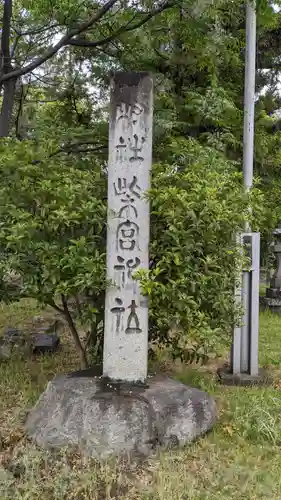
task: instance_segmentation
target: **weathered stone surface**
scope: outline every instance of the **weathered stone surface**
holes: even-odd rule
[[[58,322],[56,322],[51,325],[38,329],[36,333],[32,334],[25,333],[17,328],[9,327],[4,331],[3,336],[0,340],[0,360],[8,360],[12,355],[16,353],[19,355],[28,356],[33,353],[36,354],[44,354],[56,352],[60,346],[60,339],[56,332],[58,324]]]
[[[270,288],[272,289],[276,289],[281,287],[281,244],[280,240],[281,236],[280,226],[279,225],[273,233],[275,241],[273,247],[273,251],[275,255],[276,261],[276,268],[274,273],[270,281]]]
[[[216,419],[216,409],[214,401],[208,394],[168,378],[157,376],[149,379],[149,385],[145,386],[128,385],[114,383],[101,377],[90,377],[87,372],[78,374],[58,376],[50,382],[33,410],[29,414],[26,424],[27,434],[39,445],[46,447],[62,447],[70,445],[77,445],[89,455],[99,458],[105,458],[111,455],[120,456],[128,453],[148,455],[157,445],[165,446],[184,445],[212,428]]]
[[[107,277],[111,285],[106,288],[103,374],[113,379],[122,379],[130,382],[145,381],[147,374],[148,342],[148,299],[141,294],[141,288],[134,276],[134,272],[149,268],[149,257],[148,253],[150,228],[149,205],[145,195],[150,186],[150,175],[152,156],[153,77],[147,73],[120,73],[113,74],[111,85],[111,105],[109,131],[108,186],[107,256]]]
[[[11,357],[12,353],[12,346],[4,343],[3,339],[1,339],[0,342],[0,361],[6,361]]]
[[[4,332],[3,336],[3,340],[5,344],[9,344],[19,346],[25,345],[24,344],[26,340],[24,333],[20,330],[18,328],[8,327]]]
[[[0,360],[6,360],[10,359],[13,354],[16,353],[21,355],[26,353],[28,350],[28,344],[27,339],[23,331],[17,328],[9,327],[4,331],[3,336],[0,340]]]
[[[281,289],[279,288],[267,288],[266,291],[266,297],[269,298],[277,299],[281,300]]]
[[[271,309],[271,312],[281,314],[281,298],[273,298],[261,296],[260,299],[260,304],[261,310]]]
[[[268,309],[275,313],[281,314],[281,226],[279,225],[273,233],[275,241],[271,245],[276,258],[276,268],[274,273],[270,281],[270,286],[266,290],[266,297],[260,297],[260,306],[262,311]]]
[[[36,332],[54,334],[59,334],[65,327],[65,323],[59,319],[55,317],[55,318],[46,318],[38,316],[37,316],[33,318],[34,327],[36,331]]]

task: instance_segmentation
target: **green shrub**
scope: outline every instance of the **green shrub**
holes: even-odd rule
[[[242,181],[235,165],[225,160],[222,155],[209,148],[202,147],[194,140],[179,140],[172,143],[169,163],[154,165],[152,187],[150,192],[151,210],[151,241],[150,254],[152,265],[149,273],[141,273],[140,278],[144,292],[150,296],[150,330],[152,346],[163,344],[169,346],[174,357],[179,356],[187,361],[207,357],[220,342],[230,338],[229,333],[237,315],[234,300],[234,286],[241,259],[240,251],[235,242],[235,233],[244,227],[244,221],[249,215],[247,208],[247,199],[242,190]]]
[[[149,273],[143,272],[139,276],[144,293],[150,297],[150,333],[151,347],[168,346],[173,356],[190,361],[210,355],[219,344],[230,338],[229,333],[238,313],[234,303],[234,286],[241,260],[240,249],[236,246],[235,234],[241,229],[248,214],[246,198],[242,189],[241,175],[237,173],[235,165],[225,160],[222,155],[191,140],[179,140],[172,143],[168,150],[167,163],[154,165],[150,195],[151,204],[151,238],[150,253],[152,265]],[[106,283],[105,262],[106,214],[106,177],[102,175],[100,165],[66,156],[60,158],[48,157],[46,151],[30,141],[8,141],[0,144],[1,165],[0,211],[0,299],[8,301],[29,297],[52,306],[63,315],[68,323],[77,347],[82,365],[87,363],[84,342],[79,338],[77,324],[82,325],[86,335],[86,344],[96,359],[102,355],[104,302]]]
[[[91,170],[84,170],[83,161],[74,162],[68,156],[61,159],[48,157],[43,148],[39,149],[32,141],[19,142],[8,140],[0,144],[0,174],[1,178],[0,195],[1,199],[0,210],[0,298],[5,301],[16,300],[25,297],[31,297],[46,305],[52,306],[63,315],[68,324],[80,355],[81,366],[85,366],[87,362],[84,346],[79,336],[72,312],[74,301],[76,315],[82,323],[86,333],[95,335],[97,341],[97,329],[103,316],[104,292],[106,284],[105,269],[105,235],[106,205],[104,198],[106,183],[100,172],[100,167],[92,163]]]

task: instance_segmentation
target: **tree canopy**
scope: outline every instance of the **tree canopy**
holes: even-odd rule
[[[101,339],[105,280],[106,171],[107,153],[108,92],[110,71],[152,71],[155,77],[155,96],[152,200],[151,271],[139,277],[144,290],[151,298],[151,341],[171,345],[174,354],[204,356],[224,334],[228,334],[237,315],[233,298],[233,288],[239,264],[233,234],[243,227],[248,200],[242,190],[243,116],[245,34],[245,2],[241,0],[221,1],[199,0],[119,1],[5,0],[0,6],[1,30],[0,75],[1,102],[0,123],[1,185],[0,234],[2,298],[10,301],[23,296],[32,296],[57,308],[67,319],[76,336],[69,303],[75,297],[76,312],[95,343]],[[251,195],[253,228],[262,231],[264,257],[272,230],[281,218],[280,204],[281,184],[280,167],[281,131],[279,76],[280,58],[280,14],[277,3],[259,0],[257,4],[257,45],[254,189]],[[7,277],[13,273],[21,278],[21,286],[13,290]],[[171,334],[174,323],[180,336]]]

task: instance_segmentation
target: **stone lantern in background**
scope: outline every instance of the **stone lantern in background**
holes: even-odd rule
[[[274,243],[272,249],[276,259],[276,269],[270,281],[270,287],[266,289],[266,297],[260,297],[260,305],[263,310],[268,309],[275,313],[281,313],[281,225],[280,223],[273,233],[274,239]]]

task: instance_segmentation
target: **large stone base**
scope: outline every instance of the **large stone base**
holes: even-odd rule
[[[149,455],[157,445],[166,447],[184,445],[212,428],[216,420],[216,408],[214,400],[206,393],[186,386],[180,382],[161,376],[149,377],[147,385],[132,385],[113,382],[96,375],[94,369],[72,374],[58,376],[50,382],[34,408],[29,414],[26,424],[27,435],[39,445],[45,447],[54,447],[77,446],[89,455],[98,458],[105,458],[112,455],[120,456],[132,453]]]

